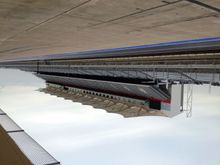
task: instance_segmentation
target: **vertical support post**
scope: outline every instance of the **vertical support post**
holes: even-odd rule
[[[181,97],[180,110],[183,111],[184,109],[184,83],[181,83]]]
[[[211,91],[212,85],[210,81],[209,86],[209,94],[211,94]]]
[[[185,104],[186,108],[185,106],[186,115],[187,117],[191,117],[192,115],[192,106],[193,92],[193,84],[189,83],[188,85],[187,83],[186,99],[186,106]]]
[[[68,65],[68,77],[70,77],[70,72],[71,68],[70,70],[70,64],[66,64]]]
[[[37,75],[39,72],[39,61],[37,61]]]

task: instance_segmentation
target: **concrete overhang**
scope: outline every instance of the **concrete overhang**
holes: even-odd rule
[[[0,163],[3,165],[50,165],[56,165],[54,164],[60,165],[60,162],[59,162],[55,159],[43,148],[12,120],[7,114],[0,109],[0,147],[1,145],[0,152]]]
[[[0,144],[1,148],[0,153],[0,159],[2,164],[6,165],[10,165],[14,164],[19,165],[32,165],[32,164],[26,157],[14,142],[2,127],[0,124]]]
[[[98,49],[120,47],[145,44],[198,38],[202,38],[220,36],[220,0],[214,0],[147,0],[89,0],[41,0],[37,1],[33,0],[0,0],[0,59],[10,59],[20,57],[35,56],[39,55]]]

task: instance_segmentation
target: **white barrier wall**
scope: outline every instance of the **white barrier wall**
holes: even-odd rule
[[[174,84],[176,85],[172,85],[171,90],[171,100],[170,109],[169,107],[168,109],[168,105],[164,105],[161,107],[167,107],[166,109],[164,108],[162,108],[163,114],[164,112],[167,116],[172,117],[177,115],[181,113],[182,111],[183,98],[183,94],[184,90],[183,89],[183,85],[179,84]]]

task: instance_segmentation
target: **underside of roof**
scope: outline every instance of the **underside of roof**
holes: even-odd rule
[[[3,165],[54,165],[56,164],[59,165],[61,164],[55,159],[43,148],[33,139],[22,129],[5,113],[0,109],[0,147],[1,145],[0,152],[0,163]]]

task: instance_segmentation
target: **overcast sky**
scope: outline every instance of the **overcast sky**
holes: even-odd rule
[[[210,94],[208,86],[194,86],[193,107],[193,116],[187,119],[184,113],[173,118],[159,117],[151,117],[125,118],[117,114],[110,114],[103,110],[94,108],[67,100],[39,92],[37,89],[45,87],[44,81],[29,73],[13,70],[0,69],[0,107],[30,135],[58,160],[64,165],[129,165],[206,165],[220,165],[220,87],[212,87]]]

